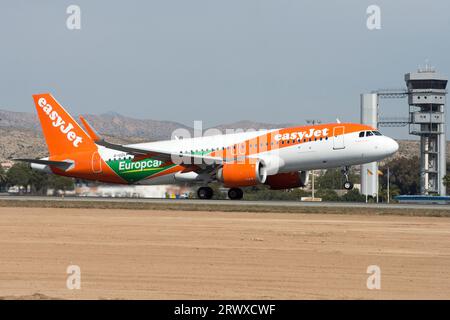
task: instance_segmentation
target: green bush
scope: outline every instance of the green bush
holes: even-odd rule
[[[15,185],[20,186],[25,188],[29,185],[31,188],[31,193],[36,194],[46,194],[48,188],[59,190],[74,190],[74,180],[71,178],[41,172],[32,170],[29,164],[20,162],[14,164],[8,171],[6,174],[6,185],[12,186]]]
[[[353,189],[349,191],[344,195],[340,197],[341,202],[342,201],[353,202],[365,202],[365,195],[360,194],[359,190],[355,189]]]

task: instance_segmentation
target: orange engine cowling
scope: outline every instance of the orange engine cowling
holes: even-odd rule
[[[283,189],[287,189],[300,187],[304,187],[308,182],[308,171],[298,171],[296,172],[279,173],[277,174],[268,176],[266,180],[265,184],[269,185],[271,189],[278,190]]]
[[[218,170],[217,175],[217,179],[223,182],[226,187],[239,187],[252,186],[256,185],[260,183],[265,183],[267,176],[267,172],[263,162],[259,160],[255,160],[255,162],[249,163],[226,163]]]

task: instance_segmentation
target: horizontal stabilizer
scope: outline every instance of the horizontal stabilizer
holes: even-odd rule
[[[53,166],[62,170],[66,170],[72,166],[73,164],[72,162],[66,161],[58,161],[39,159],[27,159],[22,158],[18,159],[12,159],[16,161],[21,161],[23,162],[40,164],[44,165]]]

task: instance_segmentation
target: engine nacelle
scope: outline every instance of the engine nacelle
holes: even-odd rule
[[[268,176],[266,180],[265,184],[270,186],[270,188],[275,190],[295,188],[299,187],[303,187],[307,185],[309,180],[309,176],[308,171],[299,171],[295,172],[280,173]]]
[[[239,187],[252,186],[256,185],[260,183],[265,183],[267,176],[267,172],[263,162],[259,160],[255,160],[254,162],[248,163],[225,163],[217,172],[217,179],[222,182],[223,182],[226,187]]]

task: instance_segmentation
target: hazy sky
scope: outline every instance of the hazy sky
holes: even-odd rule
[[[337,117],[343,121],[359,121],[359,94],[380,88],[404,86],[403,73],[414,71],[428,59],[443,75],[450,75],[450,0],[419,1],[403,0],[369,1],[232,0],[84,1],[21,1],[0,1],[0,109],[34,112],[31,93],[50,92],[73,113],[100,113],[115,111],[127,116],[178,121],[191,126],[194,120],[202,120],[211,125],[247,119],[257,121],[303,123],[310,117],[333,122]],[[381,7],[381,30],[369,31],[366,26],[366,9],[373,3]],[[69,30],[66,26],[67,8],[71,3],[81,6],[81,30]],[[381,108],[385,115],[407,115],[406,100],[398,100]],[[392,130],[394,136],[405,137],[407,129]]]

